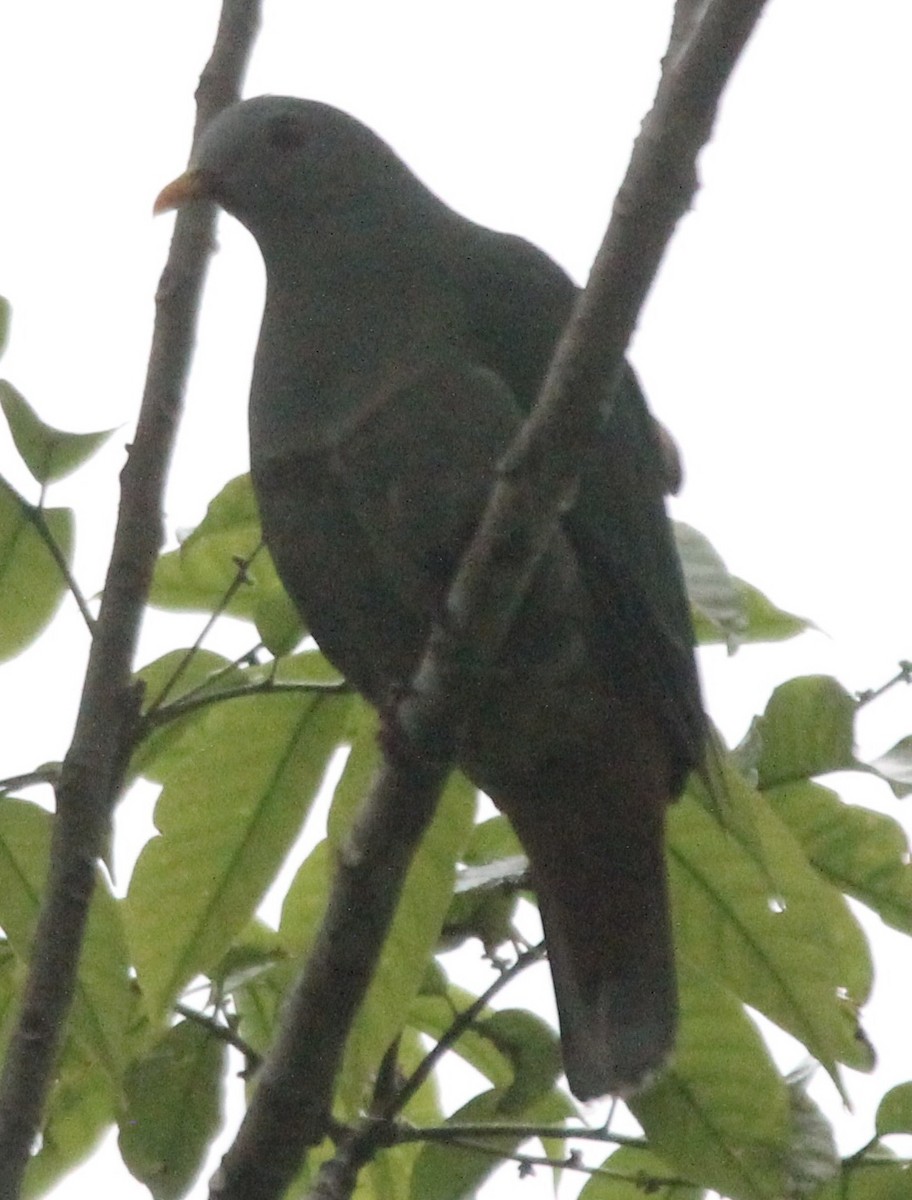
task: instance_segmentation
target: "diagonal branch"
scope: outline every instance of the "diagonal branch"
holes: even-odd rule
[[[456,576],[447,601],[446,627],[435,628],[411,689],[395,713],[400,735],[386,739],[392,748],[353,830],[312,956],[292,990],[277,1037],[237,1139],[210,1185],[210,1196],[222,1200],[276,1200],[291,1181],[306,1147],[320,1141],[326,1129],[334,1079],[349,1029],[376,965],[412,854],[434,811],[437,795],[447,775],[448,729],[476,691],[459,662],[494,662],[575,482],[609,385],[620,377],[624,352],[675,225],[687,209],[696,189],[696,157],[709,135],[721,93],[763,7],[763,0],[710,0],[698,13],[693,0],[681,0],[653,109],[646,118],[589,281],[558,348],[538,404],[505,459],[487,511]],[[315,1194],[344,1200],[352,1191],[360,1164],[340,1154],[338,1173],[323,1169]]]
[[[138,428],[122,476],[122,494],[113,548],[72,742],[59,780],[49,876],[34,940],[23,1000],[0,1082],[0,1196],[11,1200],[19,1194],[30,1152],[35,1142],[73,994],[81,944],[94,884],[96,862],[108,835],[111,811],[120,789],[134,734],[139,699],[131,684],[131,670],[139,625],[161,536],[161,501],[191,353],[200,292],[212,244],[213,210],[200,206],[179,219],[157,298],[157,315]],[[237,97],[259,19],[259,0],[225,0],[215,45],[198,87],[197,129],[204,127],[221,107]]]

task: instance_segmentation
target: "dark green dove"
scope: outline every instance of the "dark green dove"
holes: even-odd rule
[[[577,291],[571,280],[546,255],[519,238],[485,229],[450,210],[367,127],[328,105],[283,97],[260,97],[228,107],[203,134],[189,171],[160,194],[157,212],[201,197],[218,203],[251,231],[266,261],[267,291],[250,395],[251,465],[264,535],[282,580],[325,655],[377,707],[407,687],[493,482],[498,461],[533,404]],[[627,370],[605,416],[582,472],[578,496],[553,539],[477,704],[457,734],[456,762],[508,815],[528,855],[549,951],[568,1083],[578,1098],[631,1093],[661,1067],[674,1044],[676,987],[663,846],[665,812],[703,756],[705,734],[686,595],[663,500],[678,470],[670,439],[652,419],[632,371]]]

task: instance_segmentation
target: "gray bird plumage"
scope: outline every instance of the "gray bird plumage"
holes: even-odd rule
[[[326,656],[377,706],[407,684],[489,491],[497,462],[532,403],[575,296],[575,286],[547,256],[520,239],[481,228],[451,211],[366,127],[330,106],[283,97],[262,97],[230,107],[205,131],[188,174],[162,193],[162,208],[206,195],[240,220],[257,239],[267,268],[267,294],[250,395],[251,468],[266,540],[280,574]],[[457,762],[511,819],[529,857],[550,953],[568,1082],[579,1098],[632,1091],[665,1060],[674,1040],[676,995],[663,850],[664,811],[702,757],[704,730],[687,603],[664,506],[666,477],[661,438],[629,370],[582,472],[579,495],[543,561],[486,689],[458,737]]]

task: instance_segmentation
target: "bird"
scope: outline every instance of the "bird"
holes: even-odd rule
[[[251,474],[266,543],[286,589],[325,656],[380,711],[407,688],[495,480],[498,464],[535,401],[579,290],[562,268],[529,241],[475,224],[439,199],[380,137],[355,118],[328,104],[286,96],[260,96],[230,105],[202,132],[187,171],[160,192],[155,212],[213,201],[252,233],[266,265],[266,295],[251,384],[249,414]],[[679,475],[673,443],[651,415],[633,370],[626,364],[619,384],[605,383],[599,428],[581,468],[576,498],[563,514],[495,662],[487,664],[475,702],[453,735],[454,762],[509,818],[525,850],[547,944],[568,1086],[578,1099],[631,1095],[657,1076],[674,1048],[678,1003],[664,851],[665,812],[703,759],[706,736],[687,597],[664,499]]]

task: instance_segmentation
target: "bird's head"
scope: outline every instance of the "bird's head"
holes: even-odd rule
[[[263,246],[273,228],[287,229],[290,218],[298,228],[319,224],[321,216],[338,213],[367,198],[374,209],[383,196],[396,194],[395,181],[404,169],[390,149],[362,123],[330,105],[283,96],[263,96],[237,103],[222,111],[203,132],[193,153],[188,171],[163,189],[153,205],[156,215],[199,199],[215,202],[246,225]]]

